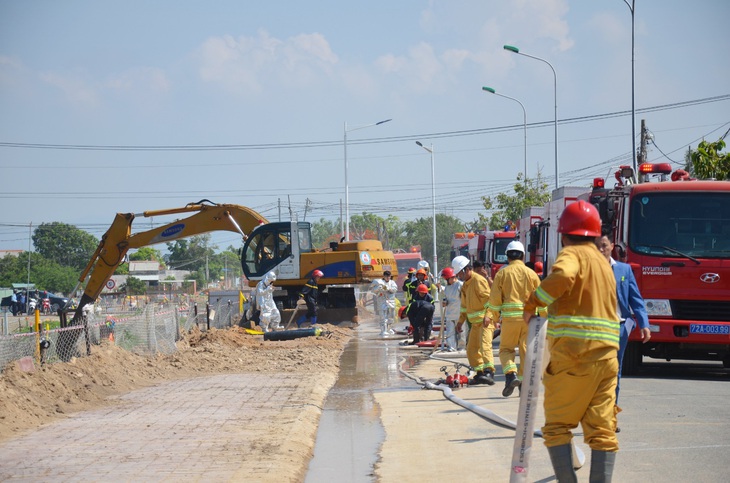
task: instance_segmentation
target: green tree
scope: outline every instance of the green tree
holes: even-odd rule
[[[242,275],[242,269],[239,250],[230,245],[226,250],[216,254],[209,260],[209,273],[211,280],[218,280],[222,278],[230,283],[235,283],[234,281]]]
[[[383,244],[384,248],[388,250],[401,247],[405,242],[403,237],[404,231],[404,223],[391,214],[386,218],[370,213],[364,212],[360,214],[355,214],[350,217],[350,236],[351,240],[364,239],[379,239]],[[317,222],[312,222],[312,234],[313,246],[320,249],[329,248],[329,242],[338,241],[342,236],[339,219],[331,221],[322,218]]]
[[[723,135],[717,142],[711,143],[704,141],[700,142],[695,151],[690,150],[686,158],[687,171],[692,175],[700,179],[707,179],[714,178],[718,180],[730,180],[730,153],[720,153],[726,146]]]
[[[197,290],[203,290],[208,288],[208,281],[210,281],[206,278],[205,269],[194,271],[188,276],[187,280],[196,280]]]
[[[450,263],[451,242],[454,233],[464,230],[464,223],[459,219],[450,215],[436,213],[436,242],[438,267],[436,267],[439,271]],[[421,249],[422,257],[431,264],[433,257],[433,217],[421,218],[411,221],[405,223],[405,239],[409,240],[409,245],[420,245]]]
[[[98,245],[99,241],[92,235],[71,225],[57,222],[44,223],[34,230],[32,238],[35,249],[42,256],[63,266],[71,267],[79,271],[83,270],[93,255]]]
[[[311,222],[312,241],[313,247],[321,249],[327,248],[330,241],[338,241],[341,236],[340,223],[339,217],[337,220],[333,221],[320,218],[318,222]]]
[[[205,270],[206,265],[215,254],[215,250],[217,246],[211,244],[211,234],[204,234],[190,237],[191,238],[178,240],[166,244],[170,253],[165,258],[167,265],[173,269],[183,269],[192,271]]]
[[[515,222],[520,219],[525,208],[533,206],[542,206],[550,200],[550,194],[547,183],[542,179],[542,174],[539,170],[536,178],[528,178],[524,182],[522,173],[518,174],[516,183],[513,189],[515,194],[500,193],[493,197],[483,196],[482,200],[484,208],[487,212],[491,212],[490,216],[479,213],[478,218],[470,224],[469,229],[473,230],[483,226],[491,230],[502,230],[509,221]]]
[[[156,261],[164,263],[163,257],[160,251],[156,249],[149,247],[141,247],[134,252],[129,254],[129,261]]]
[[[30,276],[30,281],[39,289],[55,293],[69,294],[76,284],[79,273],[76,269],[62,266],[55,262],[47,259],[38,253],[31,251]],[[28,283],[28,252],[22,252],[18,257],[10,256],[0,258],[0,286],[10,287],[12,283]]]
[[[133,276],[129,276],[126,282],[120,289],[126,293],[126,295],[142,295],[146,294],[147,288],[146,284],[141,280]]]
[[[350,239],[377,239],[381,241],[386,250],[397,248],[403,243],[404,223],[399,220],[396,216],[390,215],[386,218],[370,213],[364,212],[360,215],[352,215],[350,219]]]

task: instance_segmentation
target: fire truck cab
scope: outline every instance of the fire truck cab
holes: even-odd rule
[[[721,360],[725,367],[730,367],[730,182],[693,180],[684,170],[672,171],[672,165],[644,163],[639,166],[639,179],[637,184],[631,166],[621,166],[615,174],[616,182],[613,188],[606,188],[604,180],[597,178],[587,199],[598,208],[605,231],[611,233],[615,247],[614,258],[631,264],[648,312],[652,338],[647,344],[641,344],[637,330],[632,333],[623,361],[623,373],[628,374],[636,372],[643,356],[664,359]]]
[[[601,215],[603,232],[608,233],[615,245],[613,258],[631,265],[647,309],[652,337],[647,344],[641,342],[638,329],[632,332],[623,360],[623,374],[636,374],[644,356],[661,359],[711,360],[722,361],[725,367],[730,367],[730,182],[693,180],[684,170],[672,171],[671,165],[643,163],[639,167],[638,179],[630,166],[620,166],[615,173],[614,187],[608,187],[605,178],[595,178],[592,188],[561,188],[553,192],[553,200],[545,206],[526,210],[521,221],[519,236],[525,245],[529,262],[542,261],[547,274],[560,248],[557,222],[564,207],[577,199],[583,199],[595,205]]]

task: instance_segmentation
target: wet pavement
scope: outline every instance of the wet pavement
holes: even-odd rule
[[[398,351],[398,343],[405,338],[396,336],[386,339],[379,338],[377,325],[373,322],[359,324],[356,335],[351,340],[343,353],[340,363],[340,371],[337,382],[329,392],[320,421],[314,452],[305,481],[309,483],[327,481],[374,482],[373,468],[377,460],[378,451],[385,437],[385,433],[380,418],[380,411],[374,400],[374,393],[391,390],[419,390],[414,384],[399,373],[398,363],[403,354]]]

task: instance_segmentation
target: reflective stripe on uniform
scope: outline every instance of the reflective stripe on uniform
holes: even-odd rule
[[[535,291],[535,296],[542,302],[546,305],[548,305],[552,304],[555,300],[555,298],[550,295],[540,286]]]
[[[548,316],[548,322],[547,335],[551,337],[568,337],[587,340],[606,341],[619,344],[619,325],[618,321],[574,316]]]
[[[474,324],[475,323],[482,323],[484,319],[484,317],[486,313],[486,309],[482,309],[482,310],[474,312],[471,312],[467,313],[467,319],[470,323]]]

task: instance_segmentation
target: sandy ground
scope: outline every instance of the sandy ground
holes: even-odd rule
[[[176,354],[151,357],[136,355],[106,342],[92,348],[92,355],[65,363],[37,366],[30,372],[21,370],[18,363],[11,363],[0,375],[0,443],[32,432],[41,427],[68,417],[72,414],[113,404],[116,396],[169,381],[215,374],[270,374],[274,378],[284,367],[288,374],[302,373],[326,386],[312,392],[312,397],[323,399],[336,379],[341,352],[353,333],[352,329],[326,325],[324,328],[332,332],[332,337],[309,337],[286,341],[264,341],[262,336],[250,335],[239,328],[201,332],[195,329],[179,342]],[[274,425],[260,436],[279,442],[282,431]],[[316,412],[309,416],[315,428],[320,414]],[[318,400],[311,403],[321,407],[322,400]]]

